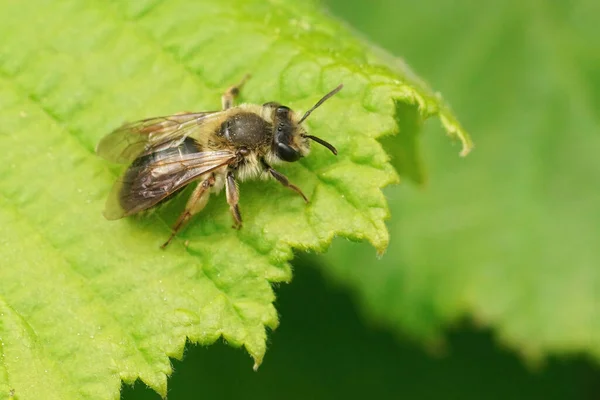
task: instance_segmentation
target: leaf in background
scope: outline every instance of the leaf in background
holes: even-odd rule
[[[466,1],[440,3],[432,0],[424,3],[386,1],[366,8],[347,9],[344,2],[331,1],[340,12],[355,12],[346,16],[383,45],[407,56],[450,98],[478,139],[477,148],[466,164],[454,159],[442,141],[429,134],[424,142],[431,179],[424,191],[405,186],[386,191],[392,208],[390,249],[380,262],[373,260],[372,252],[360,246],[336,242],[328,256],[330,264],[325,270],[354,289],[359,295],[366,314],[421,339],[439,338],[441,327],[467,314],[484,324],[496,327],[503,341],[536,359],[548,352],[586,352],[600,358],[600,164],[597,157],[600,146],[600,58],[600,30],[597,23],[598,1],[558,2],[521,1],[481,3]]]
[[[470,143],[441,100],[422,87],[407,69],[392,69],[338,23],[321,15],[315,4],[287,5],[256,1],[82,2],[76,0],[56,2],[7,0],[0,4],[0,146],[3,150],[0,168],[0,336],[1,340],[0,389],[3,395],[13,388],[18,399],[118,398],[121,380],[131,384],[138,378],[164,396],[171,367],[168,357],[181,358],[186,339],[206,345],[221,337],[234,346],[244,346],[259,365],[265,352],[266,328],[274,329],[278,323],[271,283],[290,281],[291,248],[322,251],[335,235],[371,242],[381,252],[388,244],[384,221],[389,212],[380,188],[398,179],[377,139],[398,131],[395,112],[399,103],[414,108],[420,119],[439,114],[450,133],[464,141],[465,150]],[[274,182],[241,184],[241,207],[246,223],[240,232],[231,229],[231,220],[223,196],[216,197],[166,253],[158,249],[182,205],[181,198],[150,217],[108,222],[101,217],[104,201],[118,172],[92,152],[99,138],[125,121],[182,111],[217,109],[222,90],[248,72],[253,74],[242,95],[247,102],[279,101],[304,111],[341,81],[346,85],[342,93],[312,115],[308,125],[313,133],[337,145],[340,155],[336,158],[317,145],[309,158],[280,168],[313,200],[308,206],[295,194]]]

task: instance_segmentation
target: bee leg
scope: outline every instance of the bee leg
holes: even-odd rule
[[[239,192],[235,181],[234,176],[232,171],[228,171],[226,179],[226,196],[234,222],[233,229],[240,229],[242,225],[242,219],[238,204],[239,200]]]
[[[222,96],[222,110],[226,110],[232,107],[235,98],[239,94],[240,90],[247,80],[251,77],[248,73],[244,77],[241,82],[236,85],[229,87],[226,91]]]
[[[182,214],[181,214],[172,228],[172,232],[168,240],[160,247],[164,249],[172,240],[184,225],[188,222],[191,217],[201,211],[206,205],[208,201],[211,187],[214,185],[215,181],[214,175],[212,173],[208,178],[200,182],[194,190],[190,197]]]
[[[288,178],[284,175],[274,169],[270,166],[262,159],[262,163],[265,168],[265,170],[269,172],[274,178],[284,186],[289,188],[293,190],[299,194],[305,201],[307,203],[309,202],[308,198],[304,195],[300,188],[289,182]]]

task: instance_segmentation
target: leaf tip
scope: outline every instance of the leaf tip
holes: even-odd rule
[[[469,139],[469,142],[467,143],[463,142],[463,145],[460,153],[458,154],[462,157],[466,157],[471,151],[474,147],[474,145]]]
[[[385,233],[384,237],[380,241],[372,243],[376,250],[376,255],[378,259],[382,258],[385,253],[387,250],[389,243],[389,233],[387,229],[385,229],[384,233]]]
[[[257,354],[255,353],[251,353],[252,358],[254,359],[254,363],[252,368],[256,373],[258,370],[258,369],[262,363],[265,352],[265,350],[261,351],[263,352]],[[248,348],[246,345],[246,349],[248,350]]]
[[[471,151],[474,147],[474,143],[469,135],[462,127],[459,123],[452,115],[442,111],[439,115],[441,121],[446,131],[449,136],[459,140],[462,144],[462,148],[459,154],[462,157],[466,157]]]
[[[385,248],[378,248],[376,253],[376,257],[379,259],[383,258],[384,255],[387,249],[387,247]]]

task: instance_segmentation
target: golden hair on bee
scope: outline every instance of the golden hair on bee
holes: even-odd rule
[[[171,236],[161,247],[166,247],[185,224],[205,207],[211,193],[218,193],[225,187],[227,201],[234,221],[234,228],[241,229],[242,219],[239,207],[239,191],[237,182],[262,177],[270,177],[296,192],[308,203],[307,198],[302,191],[271,166],[284,162],[293,162],[308,155],[311,141],[318,143],[337,155],[337,150],[333,145],[318,137],[308,134],[302,123],[326,101],[342,89],[340,85],[328,93],[300,117],[288,107],[275,102],[267,102],[262,105],[250,104],[234,105],[234,101],[249,76],[246,76],[240,83],[227,89],[222,98],[222,111],[184,113],[147,119],[123,125],[104,137],[98,144],[97,153],[107,160],[130,165],[113,186],[106,203],[104,214],[108,220],[117,219],[144,211],[163,203],[191,183],[197,184],[184,210],[173,226]]]

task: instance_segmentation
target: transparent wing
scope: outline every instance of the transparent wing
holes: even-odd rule
[[[156,147],[167,148],[177,146],[196,129],[213,118],[218,118],[221,112],[215,111],[211,112],[185,113],[168,116],[151,118],[125,124],[104,137],[99,143],[96,150],[97,154],[110,161],[118,163],[128,163],[152,149]]]
[[[107,219],[112,220],[137,213],[152,207],[184,187],[192,181],[205,174],[230,164],[236,157],[233,151],[210,151],[170,157],[153,162],[148,162],[142,158],[140,162],[135,162],[114,185],[107,200],[104,215]]]

